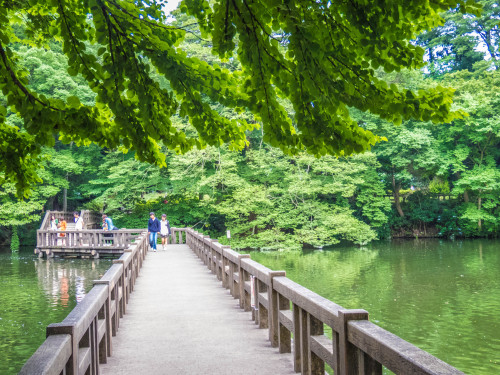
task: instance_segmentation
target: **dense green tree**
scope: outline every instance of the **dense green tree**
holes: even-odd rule
[[[5,122],[5,108],[0,106],[0,170],[3,179],[15,182],[18,193],[25,194],[30,185],[40,180],[37,172],[42,145],[53,146],[55,133],[61,141],[81,145],[93,142],[103,147],[134,149],[138,159],[162,166],[166,161],[159,142],[178,152],[185,152],[195,146],[229,144],[232,149],[243,149],[247,143],[245,132],[255,126],[241,119],[226,119],[203,98],[240,111],[247,108],[263,124],[264,141],[289,153],[296,153],[304,148],[314,155],[349,154],[368,149],[381,138],[357,124],[350,116],[348,107],[355,107],[395,122],[412,118],[437,122],[450,121],[461,114],[450,111],[452,90],[439,86],[416,92],[389,85],[375,76],[375,70],[380,67],[389,72],[405,67],[415,69],[423,66],[423,49],[409,42],[420,32],[439,25],[443,20],[438,14],[457,4],[455,0],[441,0],[423,3],[398,0],[390,3],[310,1],[276,2],[268,0],[184,1],[180,10],[196,17],[203,37],[211,37],[214,52],[221,58],[233,58],[235,46],[242,69],[235,72],[190,56],[178,46],[189,29],[167,24],[167,17],[162,10],[163,1],[147,0],[49,0],[13,1],[1,0],[0,5],[0,87],[10,109],[23,119],[23,131]],[[29,86],[29,70],[20,64],[20,56],[12,47],[13,43],[43,46],[54,40],[62,41],[62,50],[68,59],[68,74],[83,77],[95,95],[95,104],[87,105],[77,94],[67,97],[49,96]],[[188,118],[200,137],[189,137],[172,124],[171,117],[178,112]],[[294,124],[276,95],[289,99],[294,111]],[[472,1],[459,1],[462,11],[476,13],[478,8]],[[168,81],[169,89],[161,86],[150,73],[156,71]],[[24,34],[15,33],[20,24],[25,27]]]
[[[497,70],[492,72],[480,71],[473,73],[465,71],[455,73],[445,78],[454,83],[460,94],[457,99],[457,104],[469,112],[470,116],[462,120],[455,120],[451,126],[444,128],[440,135],[446,154],[445,158],[455,178],[453,193],[463,195],[464,204],[461,209],[462,216],[470,232],[481,231],[485,222],[487,231],[497,231],[499,226],[498,215],[500,208],[500,176],[499,172],[500,158],[500,95],[498,91],[500,84],[500,75]]]
[[[482,10],[481,15],[464,13],[460,6],[453,8],[442,14],[444,24],[419,35],[416,42],[426,49],[426,58],[429,62],[428,71],[433,77],[438,78],[447,72],[466,70],[472,71],[475,63],[488,58],[498,70],[500,57],[499,50],[499,41],[500,3],[496,0],[479,0]]]

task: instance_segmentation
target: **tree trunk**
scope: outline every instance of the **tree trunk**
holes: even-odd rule
[[[466,203],[470,202],[469,201],[468,191],[466,190],[464,190],[463,196],[465,204]]]
[[[64,188],[63,191],[63,211],[66,212],[67,212],[67,188]]]
[[[478,228],[480,232],[482,229],[482,221],[480,217],[478,220]],[[481,211],[481,196],[479,196],[478,199],[478,210]]]
[[[400,197],[399,192],[401,187],[401,183],[398,183],[397,187],[394,176],[394,174],[392,177],[393,193],[396,208],[400,217],[404,217],[405,216],[400,204]]]

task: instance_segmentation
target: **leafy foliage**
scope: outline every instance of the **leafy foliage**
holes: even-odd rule
[[[440,86],[414,91],[388,84],[375,75],[379,66],[387,72],[422,68],[424,49],[408,42],[422,31],[439,25],[444,21],[438,14],[457,4],[449,0],[420,3],[399,0],[386,5],[363,2],[323,2],[297,1],[283,3],[270,0],[183,1],[180,10],[196,18],[203,36],[211,38],[214,52],[222,59],[232,58],[235,50],[242,68],[232,71],[219,64],[211,65],[178,47],[190,28],[170,24],[162,10],[163,1],[103,0],[36,0],[15,2],[2,0],[0,4],[0,85],[8,108],[23,120],[23,129],[5,123],[5,108],[0,114],[0,171],[5,179],[15,183],[19,195],[27,195],[31,185],[41,180],[37,172],[42,146],[54,147],[56,134],[63,143],[73,142],[78,146],[94,143],[102,147],[132,149],[139,160],[165,167],[165,157],[160,148],[160,143],[181,154],[195,147],[216,146],[228,142],[230,148],[241,150],[247,145],[246,132],[256,126],[240,117],[226,118],[205,99],[238,112],[248,110],[263,124],[264,142],[289,154],[297,154],[304,149],[314,155],[347,155],[367,150],[382,138],[357,124],[350,115],[349,107],[371,112],[395,123],[410,119],[438,122],[449,121],[462,116],[462,112],[451,112],[452,90]],[[51,75],[51,69],[41,64],[42,51],[21,62],[23,50],[17,51],[13,45],[47,47],[52,41],[60,41],[68,63],[67,74],[87,82],[88,90],[79,91],[68,76]],[[64,89],[53,91],[43,85],[32,87],[29,82],[32,66],[38,66],[45,83],[53,82]],[[170,120],[176,113],[188,117],[198,136],[189,137]],[[461,11],[477,13],[479,8],[471,1],[460,1]],[[278,97],[285,99],[294,108],[291,117]],[[164,78],[166,85],[157,80],[157,75]]]

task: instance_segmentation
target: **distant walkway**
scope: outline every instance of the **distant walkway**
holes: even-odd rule
[[[234,299],[187,245],[168,245],[165,251],[160,250],[156,253],[150,252],[135,286],[127,309],[127,313],[120,322],[120,328],[113,340],[113,353],[100,368],[101,374],[107,375],[124,374],[144,374],[148,375],[163,374],[260,374],[266,375],[294,374],[291,354],[279,354],[277,348],[272,348],[268,336],[268,330],[259,329],[251,319],[251,314],[239,308],[238,300]]]

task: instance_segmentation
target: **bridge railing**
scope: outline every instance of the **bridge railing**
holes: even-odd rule
[[[35,254],[41,254],[46,251],[48,257],[56,253],[63,252],[68,255],[73,251],[78,254],[80,250],[94,251],[92,253],[113,253],[113,250],[122,250],[128,248],[136,236],[145,230],[143,229],[124,229],[108,231],[100,229],[86,229],[82,230],[67,230],[63,231],[43,230],[37,230],[37,242]]]
[[[239,299],[240,307],[247,311],[251,311],[253,320],[262,328],[268,329],[271,346],[279,348],[279,353],[293,353],[294,370],[303,374],[325,374],[325,364],[332,368],[336,375],[364,374],[381,375],[383,366],[397,374],[464,374],[457,369],[369,321],[367,310],[347,309],[324,298],[287,278],[284,271],[274,271],[250,259],[250,255],[240,254],[200,233],[193,230],[176,228],[176,233],[185,232],[187,244],[203,261],[235,298]],[[326,328],[331,332],[331,337],[325,334]]]
[[[105,246],[128,247],[134,237],[145,229],[124,229],[108,231],[100,229],[84,229],[82,230],[67,230],[63,231],[43,230],[37,230],[37,247],[42,249],[45,248],[51,248],[61,246],[68,248],[78,248],[82,247],[89,248]]]
[[[112,353],[112,342],[111,337],[116,335],[119,325],[120,319],[125,313],[130,294],[133,290],[136,279],[148,250],[148,241],[146,233],[142,233],[129,248],[125,250],[121,257],[113,261],[113,265],[106,272],[100,280],[94,281],[94,286],[84,298],[68,315],[61,323],[52,324],[47,327],[47,338],[44,342],[25,364],[19,374],[25,375],[44,374],[99,374],[99,364],[106,363],[107,359]]]

